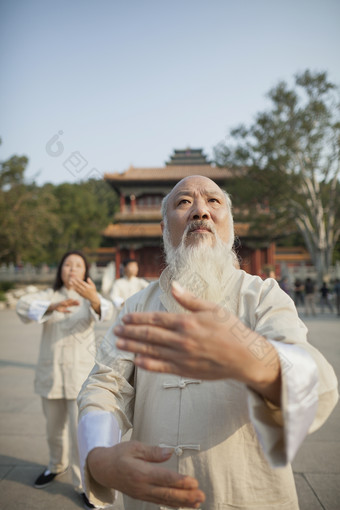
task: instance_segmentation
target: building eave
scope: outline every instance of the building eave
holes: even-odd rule
[[[153,184],[168,183],[174,184],[185,177],[195,175],[202,175],[210,178],[215,181],[222,182],[226,179],[230,179],[234,174],[233,170],[226,168],[222,168],[210,165],[173,165],[175,166],[139,168],[131,167],[126,171],[121,173],[105,173],[103,178],[107,181],[114,187],[119,184],[128,184],[132,186],[140,184],[142,182],[152,182]]]

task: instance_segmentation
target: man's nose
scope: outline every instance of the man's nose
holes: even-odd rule
[[[210,213],[206,203],[204,200],[200,200],[194,202],[191,213],[191,219],[194,220],[211,219]]]

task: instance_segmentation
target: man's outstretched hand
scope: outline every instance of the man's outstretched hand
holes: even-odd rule
[[[232,313],[216,304],[196,298],[177,284],[172,285],[172,294],[181,306],[192,313],[188,314],[179,314],[164,312],[143,312],[129,313],[122,318],[123,323],[115,327],[114,332],[117,337],[116,345],[120,349],[136,353],[135,364],[139,367],[151,371],[176,374],[182,376],[208,380],[233,379],[243,382],[278,405],[280,401],[281,380],[279,359],[275,349],[268,340],[247,327]]]
[[[179,474],[159,465],[171,457],[173,451],[172,449],[146,445],[136,441],[126,441],[109,448],[95,448],[89,453],[87,461],[89,470],[92,476],[100,485],[120,491],[135,499],[176,508],[181,507],[198,508],[205,499],[204,493],[199,489],[197,480],[191,477]]]

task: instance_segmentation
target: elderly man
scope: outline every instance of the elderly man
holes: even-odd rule
[[[124,493],[125,510],[151,510],[173,508],[198,508],[206,510],[238,509],[297,510],[298,505],[290,462],[306,434],[318,428],[326,419],[337,402],[337,382],[333,370],[321,354],[306,342],[306,329],[299,319],[292,301],[273,279],[262,280],[237,268],[233,251],[233,222],[229,197],[210,179],[200,176],[191,176],[180,181],[163,201],[163,234],[167,265],[159,280],[127,301],[114,328],[104,339],[97,362],[79,396],[79,441],[88,497],[94,505],[112,504],[116,490]],[[119,443],[121,434],[133,427],[132,440]]]

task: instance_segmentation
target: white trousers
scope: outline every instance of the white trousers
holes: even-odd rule
[[[50,458],[48,468],[51,472],[56,473],[62,472],[69,466],[72,482],[75,488],[78,492],[82,492],[81,477],[80,478],[79,458],[77,438],[78,409],[76,399],[49,399],[42,397],[42,404],[43,410],[46,420],[46,432]]]

